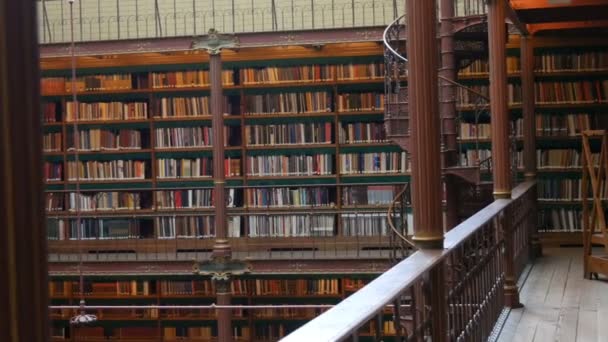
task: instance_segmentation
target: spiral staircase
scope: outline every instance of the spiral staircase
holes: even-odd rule
[[[405,33],[406,24],[404,15],[391,23],[385,30],[383,40],[385,51],[385,126],[387,137],[407,152],[410,147],[410,137],[407,82],[408,68]],[[492,162],[490,157],[481,161],[478,157],[467,165],[461,165],[460,157],[457,165],[443,168],[444,176],[451,175],[458,186],[459,217],[464,219],[492,202],[492,182],[482,181],[482,172],[491,173]],[[408,225],[407,214],[411,207],[411,188],[408,182],[398,193],[389,207],[387,217],[390,229],[391,259],[395,264],[412,254],[417,249],[410,239],[413,232]],[[484,16],[469,25],[461,25],[454,34],[455,64],[457,71],[466,67],[476,60],[487,57],[487,44],[488,34]],[[426,306],[422,303],[415,303],[413,292],[399,297],[393,305],[393,317],[398,337],[408,337],[415,340],[424,338],[425,332],[418,330],[420,326],[417,320]],[[489,116],[489,97],[457,82],[439,76],[439,81],[451,83],[461,92],[466,92],[472,105],[457,106],[457,124],[464,115],[472,116],[476,124],[483,118]],[[423,283],[412,288],[412,291],[425,291]],[[478,136],[474,139],[475,149],[479,150],[480,140]],[[445,144],[442,140],[442,153],[446,153]]]
[[[392,22],[385,30],[383,39],[385,50],[385,126],[387,137],[407,152],[410,148],[410,138],[407,83],[408,67],[405,33],[406,25],[404,15]],[[491,158],[483,160],[477,159],[462,166],[459,157],[459,164],[443,168],[443,174],[453,176],[458,186],[458,203],[464,204],[459,207],[459,217],[465,218],[492,202],[492,182],[482,181],[482,173],[491,172]],[[411,206],[410,185],[406,184],[398,193],[388,209],[388,223],[391,230],[392,261],[397,262],[408,256],[416,249],[409,239],[412,233],[407,224],[407,212]],[[476,22],[472,25],[463,27],[454,34],[456,66],[457,70],[466,67],[476,60],[487,57],[487,26],[484,20]],[[457,106],[457,122],[465,115],[472,116],[477,124],[481,118],[489,117],[489,97],[457,82],[439,76],[440,82],[449,82],[462,92],[466,92],[469,99],[473,100],[471,105]],[[476,136],[474,149],[479,150],[480,139]]]

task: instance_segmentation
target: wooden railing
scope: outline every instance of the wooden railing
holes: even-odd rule
[[[506,293],[513,289],[504,286],[508,279],[517,279],[528,261],[530,238],[535,226],[534,210],[536,198],[536,187],[534,182],[525,182],[514,189],[512,199],[501,199],[495,201],[447,233],[443,250],[419,250],[334,307],[286,337],[284,342],[305,341],[357,341],[360,328],[372,321],[378,327],[382,327],[386,309],[390,307],[395,325],[397,337],[406,337],[410,340],[459,341],[481,341],[487,339],[504,307]],[[375,329],[377,342],[382,339],[383,329]]]

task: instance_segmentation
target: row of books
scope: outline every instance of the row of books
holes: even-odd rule
[[[380,93],[373,93],[352,93],[338,94],[336,102],[338,112],[357,111],[361,111],[384,110],[384,94]]]
[[[331,98],[329,93],[325,92],[303,92],[301,93],[283,93],[277,94],[249,95],[245,97],[245,114],[254,115],[301,113],[315,113],[331,111]]]
[[[382,143],[387,142],[386,133],[384,123],[380,122],[357,122],[353,123],[341,124],[340,137],[340,143]]]
[[[62,141],[62,133],[60,132],[48,132],[50,133],[45,133],[43,136],[43,151],[46,152],[54,152],[61,151],[63,146]]]
[[[214,204],[214,191],[211,189],[196,189],[183,190],[161,191],[156,192],[156,206],[160,209],[172,209],[195,208],[211,208]],[[230,197],[234,197],[234,189],[230,189]]]
[[[489,73],[489,65],[487,60],[477,59],[467,66],[459,71],[459,75],[481,75]],[[507,72],[512,73],[518,72],[521,70],[519,57],[507,56],[506,60]]]
[[[158,282],[159,284],[161,295],[215,295],[215,285],[213,281],[207,280],[163,280]],[[233,279],[231,282],[231,293],[239,295],[244,295],[248,293],[248,290],[247,286],[249,282],[245,280],[237,279]]]
[[[463,88],[457,86],[456,93],[456,100],[458,105],[467,107],[475,104],[479,102],[480,98],[477,94]],[[507,99],[510,104],[518,104],[522,102],[521,84],[507,84]],[[470,85],[467,87],[478,93],[480,93],[489,98],[489,85]],[[485,99],[482,103],[486,103]]]
[[[488,123],[476,123],[478,124],[473,123],[461,122],[459,126],[460,126],[460,132],[459,136],[461,140],[472,140],[478,138],[482,139],[486,139],[491,137],[491,125]]]
[[[535,70],[543,72],[566,71],[585,71],[604,70],[608,69],[608,52],[604,51],[582,51],[578,52],[573,52],[549,54],[544,54],[539,56],[535,56]]]
[[[187,71],[161,72],[154,72],[150,74],[152,84],[152,88],[158,89],[161,88],[176,88],[199,87],[210,85],[210,75],[208,70],[189,70]],[[233,85],[234,83],[233,70],[222,70],[222,85]]]
[[[332,144],[333,128],[332,123],[325,123],[301,123],[270,125],[249,125],[245,127],[245,138],[247,146],[270,146],[296,144]],[[79,151],[96,151],[130,149],[142,149],[142,130],[122,129],[117,130],[105,129],[84,129],[79,131]],[[196,126],[192,127],[155,128],[155,148],[174,148],[207,147],[212,146],[213,138],[211,127],[205,126]],[[358,122],[341,125],[341,143],[362,143],[371,142],[375,143],[386,142],[384,124],[375,122]],[[61,151],[62,132],[52,132],[44,134],[44,146],[46,151]],[[225,126],[224,135],[226,145],[230,140],[232,131]],[[74,149],[73,135],[69,134],[69,149]]]
[[[324,308],[264,308],[252,310],[252,316],[255,318],[271,318],[290,319],[288,318],[297,319],[311,319],[319,315],[328,309]]]
[[[582,223],[582,210],[571,208],[544,208],[538,212],[538,228],[539,232],[552,232],[561,231],[570,232],[581,231],[583,226]]]
[[[578,150],[570,149],[539,149],[537,152],[537,169],[557,169],[574,168],[576,169],[581,167],[581,154]],[[478,150],[468,150],[460,154],[461,161],[461,165],[472,166],[476,166],[478,162],[491,157],[491,150],[485,149],[480,149]],[[523,168],[523,152],[518,150],[515,154],[515,162],[518,168]],[[599,160],[599,154],[593,154],[591,163],[597,164]]]
[[[47,77],[41,79],[41,94],[58,94],[72,91],[73,84],[77,92],[88,91],[123,90],[124,89],[144,89],[148,87],[147,82],[147,77],[132,77],[132,74],[108,74],[104,75],[96,75],[80,76],[73,82],[71,78],[59,77]]]
[[[152,108],[155,116],[163,118],[174,117],[182,117],[205,116],[212,115],[210,97],[206,96],[201,96],[199,97],[165,97],[158,99],[154,99]]]
[[[270,125],[249,125],[245,127],[245,141],[248,146],[270,146],[296,144],[331,144],[333,134],[332,123],[327,122],[325,123],[298,123]]]
[[[540,72],[579,71],[596,71],[608,69],[608,52],[604,51],[569,51],[564,52],[535,55],[534,70]],[[489,73],[489,67],[488,60],[476,60],[458,73],[461,75],[466,75],[485,74]],[[520,72],[521,68],[520,63],[520,58],[516,56],[508,56],[506,62],[508,72],[513,73]]]
[[[239,70],[240,82],[245,85],[271,83],[302,82],[308,82],[331,81],[335,78],[334,68],[330,65],[301,65],[299,66],[277,67],[245,68]]]
[[[222,84],[229,86],[235,84],[235,76],[239,76],[236,83],[246,85],[270,83],[332,81],[337,77],[338,80],[350,80],[373,79],[384,77],[384,63],[380,62],[365,64],[319,64],[277,67],[262,67],[238,69],[238,75],[232,70],[222,70]],[[181,71],[151,72],[148,77],[147,73],[136,74],[129,73],[119,74],[106,74],[82,76],[76,78],[76,90],[80,92],[87,91],[119,90],[126,89],[148,89],[150,80],[153,89],[201,87],[210,86],[210,75],[209,70],[179,70]],[[41,90],[43,94],[52,94],[72,92],[72,82],[70,77],[43,77],[41,81]]]
[[[309,279],[256,279],[231,279],[231,294],[242,296],[252,295],[257,296],[292,296],[339,295],[344,291],[354,291],[363,287],[366,283],[365,279],[337,278]],[[139,296],[189,296],[193,295],[208,296],[215,296],[215,283],[210,279],[190,280],[124,280],[108,281],[100,280],[96,281],[86,280],[83,285],[83,293],[87,296],[108,296],[112,295]],[[76,281],[52,280],[49,284],[49,294],[53,297],[61,296],[66,297],[80,295],[80,284]]]
[[[182,127],[160,128],[155,128],[155,148],[180,148],[203,147],[210,147],[213,143],[213,132],[210,126],[197,126],[195,127]],[[225,145],[229,138],[228,135],[229,130],[224,129]]]
[[[163,341],[171,341],[170,339],[178,338],[181,340],[212,340],[213,335],[211,327],[163,327]],[[249,336],[249,333],[246,334]]]
[[[183,217],[159,217],[155,218],[156,235],[158,239],[191,238],[210,238],[215,236],[215,221],[213,216],[199,216]]]
[[[583,131],[591,129],[591,122],[589,114],[569,114],[565,115],[561,114],[557,114],[553,115],[536,115],[536,136],[579,136]]]
[[[84,180],[109,180],[132,179],[146,179],[146,164],[144,161],[132,160],[124,160],[98,161],[94,160],[81,162],[67,161],[68,179],[72,181],[76,180],[77,174],[79,179]]]
[[[372,153],[354,153],[340,154],[340,174],[353,174],[396,173],[406,173],[409,169],[409,160],[406,152],[376,152]]]
[[[162,240],[173,239],[209,239],[215,237],[215,220],[212,214],[199,216],[161,216],[145,219],[93,218],[86,217],[80,219],[80,232],[75,219],[56,219],[48,220],[47,229],[47,236],[49,240],[77,240],[156,239]],[[338,229],[336,214],[284,214],[261,213],[248,215],[244,218],[237,215],[230,215],[227,219],[227,229],[229,238],[237,238],[243,236],[254,238],[320,237],[329,237],[336,236]],[[351,236],[372,237],[386,236],[389,228],[385,211],[380,212],[344,213],[339,215],[341,236]],[[407,214],[408,227],[412,227],[413,217]]]
[[[138,130],[128,129],[111,130],[107,129],[86,129],[78,131],[78,149],[81,151],[106,151],[119,150],[142,149],[142,132]],[[68,150],[74,150],[74,138],[73,134],[69,134]]]
[[[121,239],[137,238],[137,222],[133,220],[109,219],[81,219],[79,226],[76,220],[53,220],[51,224],[47,224],[47,235],[50,240],[93,240],[98,239],[102,240]]]
[[[86,121],[93,121],[97,120],[101,121],[116,120],[131,120],[146,119],[148,116],[148,102],[98,102],[92,103],[80,102],[76,103],[69,101],[66,104],[66,121],[71,122],[79,120]]]
[[[251,237],[299,237],[322,236],[333,236],[335,231],[335,216],[323,214],[307,215],[297,215],[283,215],[279,216],[263,215],[249,216],[247,221],[249,229],[248,236]]]
[[[583,131],[588,130],[601,125],[597,119],[597,115],[590,118],[590,114],[536,114],[536,137],[550,137],[580,136]],[[491,137],[491,125],[488,123],[474,123],[460,122],[460,138],[464,140],[477,138],[488,139]],[[523,119],[520,118],[515,121],[515,135],[519,137],[523,136]]]
[[[63,164],[59,163],[45,162],[43,166],[43,175],[45,180],[48,181],[59,181],[63,180]]]
[[[281,155],[259,156],[248,156],[246,160],[246,173],[250,176],[302,176],[329,175],[333,174],[334,166],[334,159],[333,155],[327,154],[317,154],[313,155]]]
[[[342,234],[345,236],[386,236],[389,228],[388,227],[387,216],[386,212],[381,212],[377,213],[368,213],[346,214],[341,214],[342,226]]]
[[[59,114],[58,110],[59,108],[58,103],[52,102],[46,102],[42,104],[42,118],[44,123],[53,123],[61,121],[61,117]]]
[[[387,205],[391,203],[396,195],[394,186],[390,185],[371,185],[369,186],[350,186],[342,188],[342,204],[347,206],[368,205]]]
[[[333,206],[334,203],[331,201],[330,190],[326,187],[289,188],[278,187],[280,188],[257,188],[245,190],[245,206],[255,208],[278,207],[291,207],[314,206]]]
[[[202,157],[200,158],[184,158],[182,159],[166,158],[157,159],[157,178],[190,178],[213,177],[213,160],[209,157]],[[226,158],[224,162],[225,175],[228,177],[240,176],[240,159]]]
[[[581,155],[580,151],[573,149],[553,149],[549,150],[537,150],[537,168],[577,168],[581,167]]]
[[[258,296],[271,296],[286,295],[290,296],[323,295],[340,295],[340,279],[257,279],[251,283],[253,284],[252,294]]]
[[[582,179],[542,179],[537,183],[538,191],[538,199],[557,201],[563,201],[582,200]],[[604,184],[599,184],[600,198],[607,198],[608,194],[608,183],[604,182]],[[591,199],[593,195],[591,184],[588,184],[588,189],[587,198]]]
[[[603,102],[608,101],[608,80],[597,80],[595,81],[580,81],[540,82],[535,82],[535,101],[540,104],[547,103],[584,103]],[[521,94],[521,90],[518,92]]]
[[[244,200],[241,200],[242,190],[231,188],[227,190],[228,207],[242,206],[253,208],[282,207],[295,207],[320,206],[333,207],[336,202],[336,194],[334,190],[328,187],[279,187],[277,188],[253,188],[244,190]],[[86,191],[77,196],[76,193],[51,192],[46,194],[45,201],[47,212],[67,211],[71,212],[75,211],[77,202],[81,211],[89,212],[120,211],[132,210],[153,209],[152,192],[148,191],[137,192],[103,191],[96,192]],[[155,207],[160,210],[210,208],[214,205],[214,189],[185,189],[183,190],[169,190],[155,191]],[[342,206],[389,205],[395,196],[394,186],[390,185],[374,185],[370,186],[350,186],[342,187]]]
[[[362,64],[341,64],[336,66],[337,80],[351,80],[374,79],[383,78],[385,75],[385,64],[382,62],[374,62],[376,63]]]
[[[70,193],[67,195],[68,199],[68,211],[75,211],[77,207],[82,211],[105,211],[128,210],[137,210],[141,209],[142,198],[140,193],[132,192],[102,192],[90,193],[81,193],[78,195],[75,193]],[[49,196],[60,201],[63,197],[62,194],[50,193]]]

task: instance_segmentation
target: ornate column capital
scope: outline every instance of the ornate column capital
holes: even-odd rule
[[[226,48],[231,48],[238,47],[240,44],[238,37],[231,35],[221,34],[215,29],[211,27],[208,32],[207,36],[194,39],[192,43],[191,48],[196,50],[199,49],[203,49],[207,51],[210,55],[217,55],[221,53],[221,49]]]

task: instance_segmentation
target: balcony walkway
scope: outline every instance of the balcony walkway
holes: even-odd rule
[[[608,341],[608,280],[587,280],[583,278],[583,267],[582,248],[555,249],[546,249],[542,258],[538,259],[532,268],[521,290],[521,300],[525,307],[520,309],[512,310],[497,341],[501,342],[527,342],[560,341],[567,342]]]

